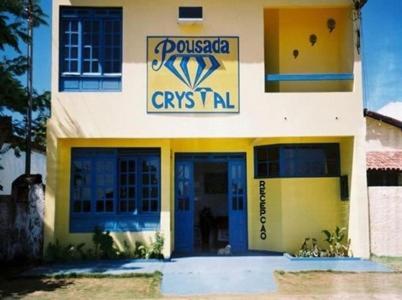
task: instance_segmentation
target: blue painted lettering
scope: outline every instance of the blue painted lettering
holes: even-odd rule
[[[210,88],[197,88],[196,91],[200,93],[201,97],[201,101],[202,101],[204,108],[205,106],[205,105],[207,94],[208,92],[212,92],[212,89]]]
[[[186,92],[180,92],[176,91],[175,94],[176,98],[178,102],[178,108],[182,108],[182,100],[184,99]]]
[[[165,60],[167,54],[173,52],[175,49],[175,42],[171,40],[167,39],[163,40],[157,44],[154,50],[155,54],[157,54],[161,53],[161,58],[159,64],[158,63],[158,59],[154,59],[152,62],[152,70],[157,71],[162,67]]]
[[[151,101],[153,106],[157,109],[161,109],[163,107],[163,103],[159,104],[158,104],[156,100],[157,96],[163,96],[163,92],[158,91],[156,92],[152,95]]]
[[[186,101],[187,99],[185,107],[189,109],[194,107],[195,105],[195,103],[193,97],[193,92],[187,92],[186,95]]]
[[[227,101],[225,101],[225,99],[218,93],[214,92],[214,108],[218,108],[219,104],[220,106],[221,104],[222,108],[226,108],[226,105]]]
[[[227,108],[235,108],[235,105],[231,104],[230,101],[230,93],[228,92],[226,92],[226,104]]]
[[[169,54],[189,54],[193,53],[202,54],[226,54],[230,53],[229,41],[218,37],[213,39],[187,39],[173,40],[168,38],[164,39],[158,43],[155,47],[154,52],[156,54],[160,54],[160,59],[154,59],[152,62],[152,69],[157,72],[164,64]]]
[[[169,108],[170,105],[172,108],[176,108],[175,107],[173,103],[173,101],[175,97],[174,98],[174,93],[167,91],[165,93],[165,108]]]

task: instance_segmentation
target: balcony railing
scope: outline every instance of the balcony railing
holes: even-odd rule
[[[293,73],[291,74],[270,74],[266,75],[266,86],[265,88],[266,92],[348,92],[353,90],[353,81],[354,77],[353,73]]]
[[[351,73],[316,73],[314,74],[268,74],[265,79],[269,82],[294,81],[342,81],[353,80],[354,78],[353,74]]]

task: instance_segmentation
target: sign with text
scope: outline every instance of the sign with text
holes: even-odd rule
[[[261,223],[260,230],[260,236],[261,240],[266,240],[267,236],[267,231],[266,227],[267,219],[266,215],[267,211],[266,206],[266,183],[264,180],[260,180],[262,181],[259,181],[259,196],[260,204],[259,208],[260,208],[259,214],[260,218],[260,225]]]
[[[238,37],[147,37],[147,85],[147,111],[152,113],[165,112],[193,113],[200,112],[227,112],[232,113],[239,112],[239,52]]]

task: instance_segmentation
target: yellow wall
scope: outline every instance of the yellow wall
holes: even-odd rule
[[[52,116],[48,123],[47,141],[48,153],[45,223],[45,244],[55,239],[68,240],[88,239],[91,235],[69,235],[68,230],[68,200],[69,148],[73,146],[131,147],[149,145],[162,147],[163,190],[162,195],[162,228],[167,239],[167,254],[173,245],[173,237],[170,233],[175,223],[170,211],[173,203],[173,159],[169,158],[177,151],[227,151],[234,149],[247,152],[247,168],[249,179],[253,172],[253,146],[266,143],[268,138],[269,143],[292,142],[325,141],[329,135],[344,144],[348,150],[351,192],[349,209],[341,214],[349,225],[349,234],[356,255],[365,257],[369,256],[368,241],[368,224],[364,142],[365,132],[361,83],[362,83],[360,58],[355,49],[350,57],[354,74],[353,89],[349,92],[265,93],[264,8],[322,8],[347,7],[351,5],[349,0],[202,0],[152,0],[54,0],[53,5],[52,24]],[[146,112],[147,77],[146,72],[146,37],[151,35],[186,36],[239,36],[240,94],[240,112],[229,114],[150,114]],[[59,9],[61,5],[123,7],[123,50],[122,91],[107,93],[87,92],[83,93],[59,92]],[[177,20],[178,5],[203,5],[205,17],[203,23],[198,25],[178,25]],[[249,248],[259,248],[258,240],[249,234]],[[252,193],[254,181],[248,179],[249,201],[255,199]],[[248,217],[251,221],[255,213],[250,202]],[[129,234],[134,238],[140,238],[141,234]],[[255,231],[249,222],[249,231]],[[283,246],[290,243],[283,241]]]
[[[249,176],[249,213],[249,239],[251,248],[259,250],[282,251],[294,253],[298,250],[306,237],[317,238],[322,246],[326,246],[322,241],[323,236],[321,231],[325,229],[333,230],[337,226],[343,226],[348,227],[349,219],[349,202],[341,201],[340,194],[339,178],[286,178],[264,179],[255,179]],[[347,159],[353,156],[353,148],[345,144],[353,139],[345,137],[346,138],[323,138],[319,139],[303,138],[260,139],[255,141],[255,145],[262,145],[282,143],[340,143],[341,175],[352,176],[351,160]],[[259,197],[259,186],[261,180],[265,182],[266,188],[266,194],[267,240],[261,240],[260,235],[261,223],[259,219],[260,206]]]
[[[262,250],[296,252],[305,237],[315,237],[322,241],[321,229],[332,229],[336,226],[347,226],[348,220],[345,216],[348,206],[348,202],[341,202],[339,194],[339,178],[302,178],[262,179],[266,182],[267,204],[267,240],[260,240],[260,224],[259,179],[254,179],[254,148],[256,144],[339,142],[341,146],[341,158],[346,157],[341,162],[342,173],[351,176],[350,160],[346,159],[352,154],[353,149],[342,146],[345,141],[350,141],[351,138],[290,138],[286,139],[266,139],[262,140],[248,139],[186,139],[164,140],[141,140],[117,139],[113,140],[99,139],[64,139],[59,141],[59,145],[57,181],[59,183],[56,194],[54,229],[47,230],[46,237],[46,243],[56,239],[64,243],[74,243],[85,242],[88,246],[92,245],[92,233],[85,234],[69,233],[70,183],[71,148],[76,147],[161,147],[161,169],[162,175],[161,188],[161,229],[166,241],[164,252],[167,258],[174,248],[174,157],[175,153],[207,152],[246,153],[248,213],[248,243],[249,249]],[[147,242],[154,236],[154,232],[132,232],[112,233],[118,246],[122,247],[124,239],[133,247],[136,240]],[[51,198],[47,197],[47,208]]]
[[[349,92],[279,93],[265,93],[264,16],[265,8],[297,5],[297,15],[303,14],[305,9],[317,6],[346,7],[351,15],[350,2],[341,0],[318,1],[240,0],[188,0],[166,0],[58,0],[53,2],[52,59],[52,119],[59,124],[58,136],[69,138],[75,137],[102,138],[167,138],[202,137],[206,138],[223,137],[233,138],[244,137],[327,136],[347,136],[357,134],[362,108],[360,57],[353,50],[349,58],[352,62],[355,79],[353,91]],[[147,36],[165,36],[234,36],[239,37],[240,92],[239,113],[217,114],[153,114],[147,113],[147,42]],[[122,91],[105,93],[87,92],[59,92],[59,85],[59,5],[123,7],[123,50]],[[181,25],[177,23],[177,6],[184,5],[203,5],[205,20],[199,25]],[[342,26],[339,26],[330,37],[335,37]],[[320,48],[321,38],[314,50]],[[318,59],[311,54],[313,60]]]
[[[256,249],[266,249],[274,251],[286,251],[295,254],[306,237],[315,238],[319,241],[321,246],[324,246],[322,230],[327,229],[333,230],[337,226],[347,226],[342,217],[342,212],[347,203],[341,201],[339,194],[339,178],[295,178],[293,179],[277,179],[263,180],[266,182],[267,204],[267,217],[268,227],[267,239],[264,241],[259,238],[260,222],[251,222],[253,237],[253,244]],[[250,203],[254,212],[258,211],[259,205],[258,200]],[[259,180],[254,180],[254,191],[258,191],[259,184]],[[258,216],[254,216],[254,220],[258,220]]]
[[[45,245],[49,242],[53,242],[57,239],[63,244],[72,243],[85,242],[88,247],[93,246],[91,233],[85,234],[69,233],[70,211],[70,181],[71,149],[75,147],[156,147],[161,148],[161,194],[162,194],[160,230],[165,238],[164,254],[169,257],[171,251],[170,218],[170,188],[171,184],[170,169],[170,152],[168,140],[117,140],[89,139],[63,139],[59,141],[57,180],[57,187],[54,199],[55,203],[55,214],[53,224],[49,224],[49,221],[46,222],[45,239]],[[134,250],[135,241],[139,240],[148,243],[154,236],[155,232],[149,231],[143,232],[126,232],[112,233],[118,247],[122,247],[125,239]],[[46,200],[46,206],[53,206],[51,198],[47,193]],[[46,216],[46,220],[49,220],[49,216]]]
[[[353,49],[352,20],[350,8],[313,8],[305,9],[295,8],[265,9],[264,13],[265,31],[265,52],[266,64],[265,69],[267,73],[274,74],[353,73]],[[347,81],[323,82],[284,82],[271,84],[267,87],[267,91],[272,92],[279,91],[283,92],[330,91],[350,91],[352,87],[351,82]],[[327,27],[327,21],[330,17],[336,21],[336,28],[330,33]],[[317,41],[313,46],[308,38],[313,34],[317,35]],[[296,59],[292,53],[296,49],[300,52]]]

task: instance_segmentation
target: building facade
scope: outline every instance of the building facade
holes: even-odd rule
[[[354,256],[369,257],[368,208],[365,168],[365,124],[363,115],[361,62],[359,54],[358,15],[347,0],[309,1],[260,0],[242,1],[201,1],[57,0],[53,2],[52,61],[52,116],[48,123],[48,176],[46,194],[45,241],[90,242],[93,229],[97,225],[111,232],[118,246],[140,240],[148,242],[158,230],[165,238],[164,254],[167,258],[173,253],[191,254],[218,249],[230,244],[233,253],[257,250],[296,252],[306,236],[321,239],[323,230],[346,225]]]

